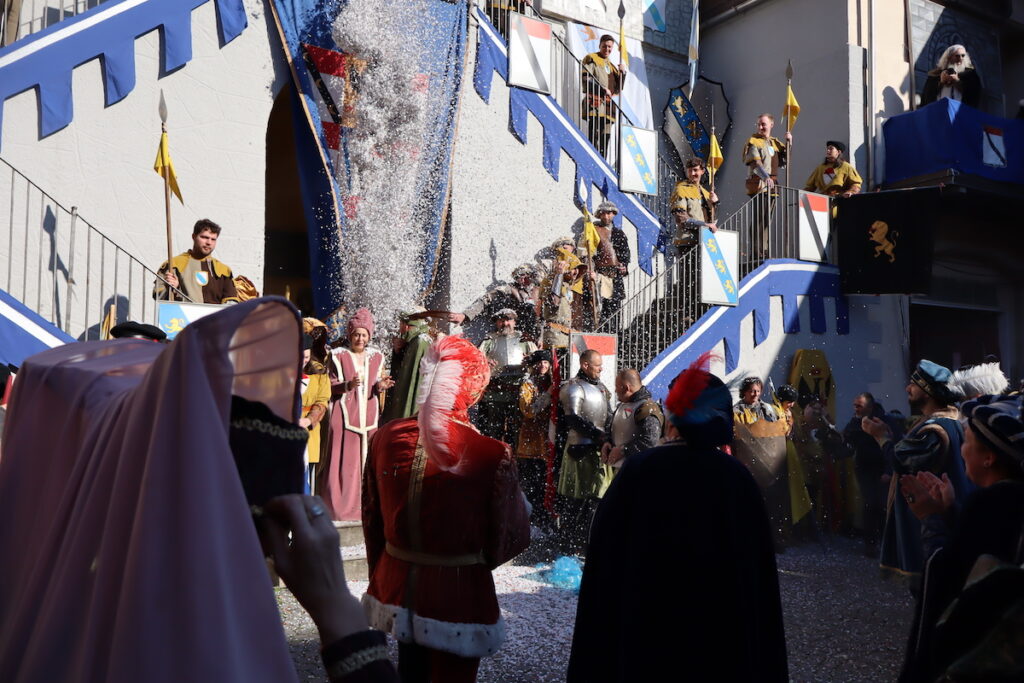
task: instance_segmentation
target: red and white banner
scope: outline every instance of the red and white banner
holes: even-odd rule
[[[1007,155],[1003,135],[1003,130],[993,126],[983,125],[982,150],[982,155],[983,163],[988,166],[1003,168],[1007,167]]]
[[[551,24],[513,12],[509,14],[508,59],[508,84],[543,93],[550,93],[551,73],[551,51],[552,29]]]
[[[807,192],[800,192],[798,209],[799,223],[798,243],[800,260],[823,262],[828,262],[828,248],[830,233],[829,197],[825,195]]]

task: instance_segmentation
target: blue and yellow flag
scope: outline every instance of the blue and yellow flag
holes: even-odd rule
[[[693,154],[707,162],[710,145],[710,137],[693,106],[680,86],[670,90],[668,104],[665,109],[663,129],[673,144],[681,160],[685,160],[691,154],[685,150],[688,145]]]
[[[154,165],[154,170],[162,177],[167,177],[171,191],[172,191],[183,205],[183,200],[169,151],[168,136],[166,132],[162,132]]]

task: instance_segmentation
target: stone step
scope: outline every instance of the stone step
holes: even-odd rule
[[[346,581],[368,581],[368,566],[365,545],[360,544],[355,546],[345,546],[341,550]]]
[[[334,524],[339,534],[339,545],[342,547],[359,546],[364,544],[364,539],[362,526],[361,522],[347,521],[335,521]]]

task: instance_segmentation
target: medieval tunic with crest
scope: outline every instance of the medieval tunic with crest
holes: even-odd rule
[[[231,269],[226,265],[211,256],[201,260],[193,258],[188,251],[174,257],[171,262],[175,274],[179,281],[180,290],[194,302],[212,304],[237,303],[239,300]],[[158,280],[154,288],[154,299],[167,300],[166,287],[162,281]],[[166,260],[160,267],[158,272],[164,272],[168,269]]]
[[[812,173],[805,184],[805,190],[823,194],[834,195],[849,191],[853,186],[862,184],[863,180],[854,167],[846,161],[842,161],[837,166],[827,163],[820,164]]]
[[[519,485],[514,460],[507,445],[478,433],[472,426],[453,420],[449,426],[453,452],[460,454],[460,464],[450,471],[443,470],[419,448],[420,429],[415,417],[389,422],[375,434],[367,462],[363,501],[363,521],[370,575],[368,590],[362,600],[371,627],[392,634],[399,642],[412,643],[466,657],[480,657],[494,654],[505,639],[505,626],[500,613],[491,571],[520,553],[529,543],[529,510]]]
[[[712,221],[711,210],[710,192],[705,188],[688,180],[684,180],[676,184],[674,191],[670,200],[670,206],[679,200],[685,201],[687,206],[687,212],[691,218],[708,222]]]
[[[358,521],[361,517],[361,484],[363,467],[368,450],[369,440],[377,429],[379,416],[377,385],[384,358],[378,350],[366,347],[362,362],[357,365],[355,356],[346,348],[332,350],[331,363],[335,371],[332,378],[332,388],[337,398],[331,410],[331,444],[321,489],[323,497],[335,521]],[[360,386],[345,392],[345,384],[356,376],[362,379]]]
[[[585,96],[582,108],[584,118],[595,116],[603,117],[611,121],[615,121],[615,111],[610,98],[603,93],[606,88],[612,95],[619,95],[621,88],[621,77],[619,69],[609,60],[605,59],[598,53],[590,53],[584,57],[581,63],[581,69],[583,77]]]
[[[751,196],[767,190],[767,185],[764,178],[765,174],[774,178],[778,175],[778,167],[786,165],[786,149],[784,144],[778,139],[774,137],[765,138],[759,135],[754,135],[749,138],[744,147],[743,156],[743,162],[750,168],[747,183],[747,194]]]

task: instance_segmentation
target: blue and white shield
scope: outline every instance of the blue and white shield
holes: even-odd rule
[[[209,274],[205,271],[196,271],[195,274],[195,279],[197,284],[201,286],[206,286],[209,282]]]

